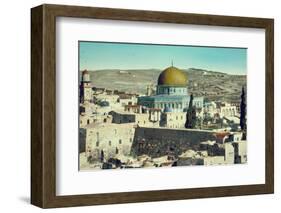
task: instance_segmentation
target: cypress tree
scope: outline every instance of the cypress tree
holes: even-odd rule
[[[243,86],[242,89],[241,97],[240,110],[240,126],[243,133],[243,135],[242,139],[245,140],[246,140],[246,132],[247,128],[246,119],[246,96],[245,91]]]
[[[100,161],[101,162],[105,161],[104,160],[104,152],[105,151],[101,150]]]
[[[186,117],[185,128],[189,128],[194,129],[196,126],[196,109],[193,105],[193,94],[191,94],[189,102],[189,105],[187,110]]]

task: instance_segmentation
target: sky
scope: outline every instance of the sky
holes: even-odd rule
[[[176,45],[166,45],[121,43],[99,42],[93,42],[79,41],[79,52],[80,70],[88,69],[89,70],[112,69],[164,69],[167,67],[171,66],[173,60],[173,65],[181,69],[196,68],[222,72],[230,74],[245,75],[247,68],[247,48],[215,47],[188,46]]]

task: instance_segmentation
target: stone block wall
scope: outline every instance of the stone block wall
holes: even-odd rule
[[[138,127],[136,128],[133,142],[131,152],[132,155],[137,156],[145,154],[151,157],[159,157],[164,155],[171,154],[175,155],[176,157],[188,149],[199,150],[200,141],[201,142],[209,140],[216,140],[215,135],[214,137],[214,132],[206,130],[182,129],[155,128]]]

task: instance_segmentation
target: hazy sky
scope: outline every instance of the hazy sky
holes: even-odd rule
[[[109,69],[151,69],[149,68],[163,69],[171,65],[171,60],[175,66],[182,69],[197,68],[223,72],[231,74],[246,74],[247,66],[247,49],[243,48],[221,48],[211,47],[189,46],[161,45],[139,44],[116,43],[102,42],[84,42],[79,42],[80,60],[80,70],[86,69],[90,70]]]

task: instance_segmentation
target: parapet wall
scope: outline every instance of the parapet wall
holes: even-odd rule
[[[134,140],[132,145],[131,154],[135,156],[143,155],[144,154],[148,155],[153,158],[158,157],[165,155],[170,154],[177,156],[181,154],[188,149],[198,150],[201,142],[209,140],[216,140],[216,137],[214,136],[214,132],[206,130],[184,129],[153,128],[139,127],[135,131]]]

